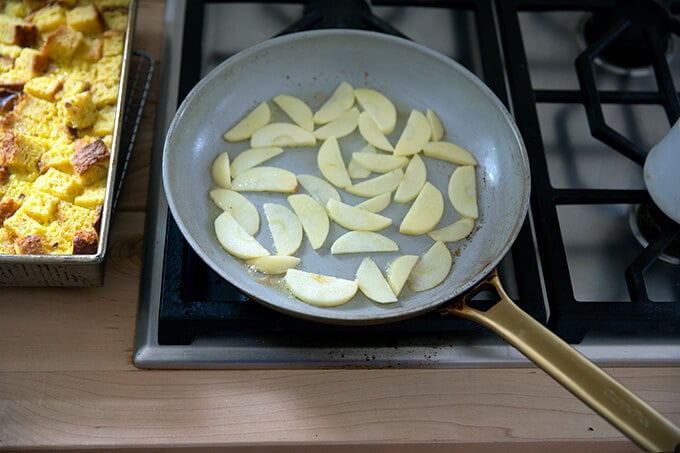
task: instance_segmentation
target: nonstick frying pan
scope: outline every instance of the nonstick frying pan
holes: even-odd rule
[[[479,322],[500,335],[644,449],[663,451],[674,450],[680,443],[680,431],[666,419],[520,309],[507,297],[494,270],[514,241],[527,213],[530,187],[529,165],[519,132],[504,106],[483,83],[459,64],[427,48],[401,38],[357,30],[319,30],[278,37],[248,49],[223,62],[200,81],[181,104],[168,130],[163,157],[163,182],[170,209],[185,238],[202,259],[221,276],[266,306],[292,315],[321,322],[352,324],[374,324],[404,319],[435,308]],[[470,150],[478,160],[477,186],[480,215],[473,235],[461,244],[453,244],[454,265],[447,279],[433,290],[417,293],[406,290],[396,304],[376,304],[359,295],[343,306],[322,309],[297,300],[283,289],[280,279],[254,275],[243,263],[220,248],[212,227],[219,210],[209,201],[208,192],[213,186],[209,170],[213,159],[224,150],[233,156],[248,147],[248,143],[226,144],[221,135],[257,104],[279,94],[291,94],[303,99],[316,109],[342,80],[356,87],[370,87],[379,90],[395,102],[400,114],[392,142],[396,140],[410,109],[433,109],[446,127],[446,138]],[[306,242],[297,254],[302,258],[301,269],[353,279],[362,256],[332,255],[328,246],[315,251]],[[399,235],[398,224],[409,206],[392,203],[383,214],[392,217],[395,225],[381,232],[399,243],[401,254],[422,254],[432,243],[431,238]],[[320,177],[314,148],[289,149],[266,164]],[[452,165],[427,159],[428,180],[445,193]],[[488,310],[474,308],[469,300],[479,287],[494,287],[500,300]],[[285,194],[253,193],[247,195],[260,208],[265,201],[286,204]],[[358,151],[362,144],[356,136],[339,139],[347,162],[351,151]],[[272,241],[266,227],[262,227],[257,238],[272,251]],[[373,257],[383,269],[396,254],[383,254]],[[342,228],[332,225],[327,245],[343,232]],[[447,210],[442,225],[456,218],[451,208]],[[343,193],[343,200],[351,204],[361,201]]]

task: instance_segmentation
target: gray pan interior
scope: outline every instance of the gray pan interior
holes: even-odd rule
[[[162,163],[164,187],[172,214],[188,242],[207,264],[221,276],[266,305],[293,315],[325,322],[360,324],[386,322],[411,316],[431,309],[467,290],[495,268],[514,240],[526,214],[530,187],[529,167],[521,137],[508,112],[488,88],[470,72],[452,60],[413,42],[377,33],[349,30],[322,30],[295,34],[273,39],[246,50],[225,61],[198,83],[179,108],[167,133]],[[445,139],[469,149],[478,159],[477,183],[480,217],[471,239],[448,245],[454,255],[454,265],[446,281],[434,289],[418,293],[405,289],[397,303],[386,305],[375,304],[360,294],[347,304],[333,308],[318,308],[295,299],[284,288],[279,277],[266,277],[252,273],[241,261],[231,256],[220,247],[214,234],[213,223],[219,212],[207,196],[212,187],[210,165],[218,153],[228,151],[232,158],[249,146],[247,142],[229,144],[222,139],[223,133],[260,102],[284,93],[302,98],[315,110],[342,80],[356,87],[370,87],[379,90],[394,101],[399,111],[398,127],[389,137],[394,144],[411,109],[432,109],[439,115],[446,129]],[[346,230],[333,224],[324,248],[314,251],[305,239],[297,255],[302,258],[300,269],[352,279],[363,255],[330,255],[330,244]],[[410,205],[393,203],[382,214],[393,218],[393,226],[381,232],[400,244],[400,252],[375,254],[373,258],[383,270],[396,256],[407,253],[420,255],[434,243],[428,236],[404,236],[398,233],[398,225]],[[265,164],[286,168],[298,174],[321,175],[316,166],[316,148],[291,148]],[[458,218],[448,201],[446,188],[453,164],[425,158],[429,179],[444,193],[446,208],[440,227]],[[261,207],[267,201],[287,205],[286,195],[271,193],[245,193],[257,205],[262,215],[258,240],[273,252],[272,240]],[[363,144],[356,134],[339,140],[346,161]],[[342,192],[343,201],[354,204],[362,200]],[[278,119],[285,118],[281,112],[274,112]]]

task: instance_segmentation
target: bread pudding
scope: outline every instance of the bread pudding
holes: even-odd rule
[[[99,224],[105,197],[122,66],[129,0],[0,0],[0,254],[92,254],[97,252],[99,240]]]

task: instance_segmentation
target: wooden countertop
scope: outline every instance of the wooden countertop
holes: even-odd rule
[[[118,211],[114,218],[104,287],[87,289],[0,288],[0,449],[52,447],[110,449],[120,447],[185,447],[195,450],[217,446],[253,451],[254,446],[266,451],[309,451],[324,443],[324,451],[359,451],[369,444],[377,451],[422,451],[448,451],[453,444],[467,451],[486,451],[500,444],[508,451],[638,451],[635,446],[540,370],[533,368],[522,369],[235,371],[144,371],[134,368],[131,360],[140,275],[147,184],[159,71],[158,66]],[[680,367],[670,368],[614,368],[607,371],[675,423],[680,425]],[[160,62],[164,0],[140,0],[135,49],[148,51]]]

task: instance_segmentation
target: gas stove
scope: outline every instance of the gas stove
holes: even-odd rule
[[[600,365],[680,365],[680,226],[667,218],[654,206],[643,184],[642,165],[649,149],[661,139],[680,115],[677,87],[680,79],[677,30],[680,2],[674,1],[665,9],[653,2],[503,0],[411,1],[273,2],[167,1],[165,43],[149,191],[145,254],[135,344],[134,365],[143,368],[467,367],[526,366],[529,361],[502,340],[475,324],[434,311],[411,319],[378,326],[334,326],[300,320],[261,306],[215,274],[187,245],[169,213],[161,182],[161,163],[164,135],[177,107],[194,85],[216,65],[243,49],[280,34],[318,28],[360,28],[404,36],[451,57],[479,76],[511,110],[523,136],[531,162],[532,194],[530,211],[520,235],[498,269],[508,294],[524,310]],[[491,294],[479,293],[478,299],[493,298]]]

